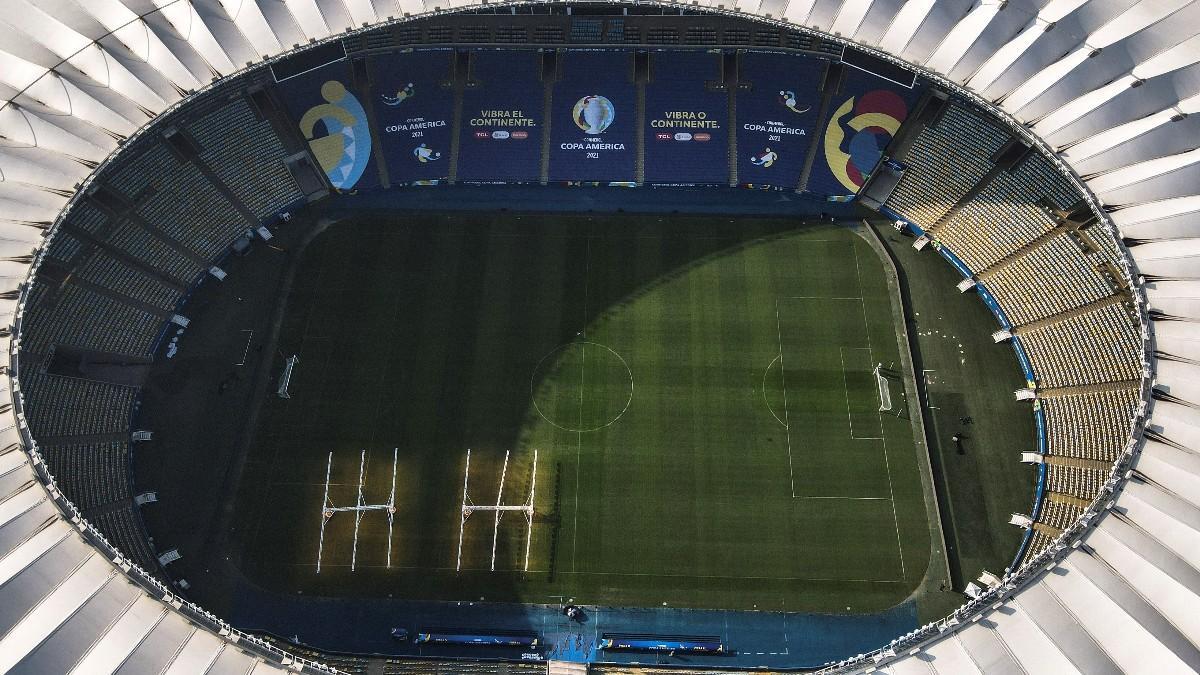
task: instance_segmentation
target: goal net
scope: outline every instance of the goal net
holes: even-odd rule
[[[875,368],[873,372],[878,386],[880,399],[880,405],[879,412],[891,411],[892,407],[889,384],[887,379],[882,373],[882,364],[880,363]]]

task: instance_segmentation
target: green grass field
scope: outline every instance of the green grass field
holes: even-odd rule
[[[243,568],[255,582],[285,592],[436,599],[553,602],[563,597],[600,604],[863,612],[892,606],[919,588],[931,558],[930,529],[907,404],[892,304],[882,262],[863,238],[846,228],[803,226],[780,219],[628,216],[387,215],[339,223],[314,240],[300,262],[281,328],[278,357],[300,354],[287,401],[272,397],[264,403],[237,502]],[[396,509],[389,568],[387,514],[367,512],[359,523],[355,570],[350,571],[355,514],[339,512],[328,521],[318,574],[318,537],[327,462],[332,452],[330,499],[337,506],[355,505],[360,452],[366,450],[364,502],[386,502],[396,448]],[[532,540],[522,513],[474,512],[459,531],[468,448],[471,455],[467,492],[475,505],[496,505],[505,455],[509,455],[500,504],[525,504],[536,478]],[[892,413],[880,413],[874,366],[888,368]]]

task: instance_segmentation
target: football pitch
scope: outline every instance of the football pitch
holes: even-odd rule
[[[591,604],[851,612],[875,611],[900,602],[921,586],[931,559],[930,524],[909,411],[892,295],[882,261],[865,239],[851,229],[778,219],[707,216],[380,214],[340,222],[316,237],[300,259],[282,318],[276,361],[298,354],[287,397],[263,402],[237,501],[242,567],[251,579],[274,590],[336,596],[548,603],[568,599]],[[383,507],[359,512],[335,509],[360,505]]]

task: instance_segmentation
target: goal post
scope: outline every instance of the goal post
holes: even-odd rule
[[[364,490],[366,471],[365,458],[366,450],[360,452],[360,467],[355,504],[351,506],[335,506],[329,495],[331,476],[333,452],[328,453],[326,476],[322,503],[316,572],[320,574],[322,567],[325,531],[329,520],[338,513],[345,512],[353,513],[355,518],[351,557],[351,571],[355,571],[357,564],[357,551],[359,532],[362,519],[368,511],[385,511],[387,518],[388,532],[386,550],[386,567],[391,568],[393,530],[395,515],[395,482],[398,460],[398,448],[394,448],[390,493],[386,503],[372,504],[365,503]]]
[[[523,569],[528,572],[532,535],[532,528],[535,514],[536,480],[538,457],[538,451],[534,449],[531,473],[530,488],[527,500],[520,505],[504,505],[503,500],[504,490],[511,451],[505,452],[495,505],[477,505],[471,500],[469,492],[471,460],[471,450],[468,448],[465,463],[459,535],[456,559],[456,570],[461,572],[465,525],[470,516],[477,511],[493,512],[493,538],[491,552],[490,571],[496,571],[496,554],[498,543],[498,531],[501,518],[505,512],[519,512],[525,516],[527,527],[526,543]]]
[[[879,390],[880,402],[879,412],[886,412],[892,410],[892,404],[889,384],[887,379],[882,373],[882,364],[879,362],[873,371]]]
[[[280,383],[277,392],[278,397],[285,399],[291,399],[288,389],[295,366],[298,362],[298,355],[293,355],[286,360],[284,369],[280,378]]]

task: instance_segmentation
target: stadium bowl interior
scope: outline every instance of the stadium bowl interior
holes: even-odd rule
[[[1015,566],[955,612],[868,652],[824,665],[827,672],[1194,672],[1200,666],[1200,332],[1200,225],[1200,154],[1193,139],[1200,137],[1200,3],[1144,0],[880,1],[846,0],[588,4],[514,3],[427,5],[418,0],[105,0],[10,0],[0,20],[0,246],[9,360],[0,469],[0,672],[159,672],[170,664],[184,672],[328,671],[332,667],[240,630],[186,600],[186,590],[164,584],[158,565],[171,562],[147,542],[129,484],[130,423],[137,389],[52,375],[46,365],[84,352],[121,354],[144,366],[163,352],[167,327],[185,325],[190,288],[222,275],[219,262],[250,228],[276,226],[280,213],[363,173],[354,156],[286,134],[272,120],[289,116],[278,74],[302,75],[337,59],[352,74],[355,54],[415,45],[514,44],[516,32],[500,37],[494,16],[539,15],[547,30],[520,28],[523,47],[703,47],[736,50],[793,50],[904,80],[916,74],[924,93],[889,153],[897,162],[876,172],[859,198],[943,253],[993,309],[1025,370],[1042,446],[1022,459],[1039,467],[1038,499],[1020,525],[1028,530]],[[618,22],[588,18],[657,15],[681,25],[715,25],[711,32],[615,32]],[[64,445],[63,436],[90,450],[50,458],[44,447]],[[579,126],[604,124],[604,110],[584,104]],[[231,212],[223,232],[207,226],[219,208]],[[327,101],[340,101],[343,91],[321,90]]]

